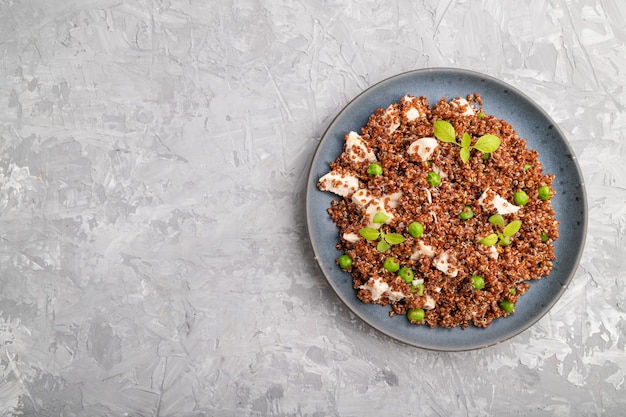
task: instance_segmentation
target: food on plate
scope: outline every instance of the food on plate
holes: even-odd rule
[[[359,132],[346,132],[343,152],[330,164],[330,171],[319,179],[318,188],[341,197],[332,201],[328,213],[338,228],[339,236],[337,264],[351,277],[356,296],[364,303],[374,303],[390,307],[390,315],[403,314],[411,323],[447,327],[487,326],[496,318],[514,314],[517,301],[530,287],[529,282],[549,275],[555,258],[553,242],[558,238],[558,225],[552,205],[554,176],[544,173],[536,151],[529,149],[510,124],[484,112],[480,94],[469,95],[465,98],[441,99],[431,106],[425,97],[415,97],[408,94],[388,107],[376,110]]]

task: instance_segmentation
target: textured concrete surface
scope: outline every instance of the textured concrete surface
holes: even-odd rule
[[[302,416],[435,415],[618,416],[626,405],[626,167],[626,46],[626,3],[620,0],[482,1],[368,1],[22,0],[0,0],[0,416]],[[578,156],[587,186],[590,211],[588,237],[582,263],[567,292],[551,312],[529,330],[503,344],[467,353],[436,353],[412,348],[384,337],[350,314],[330,289],[313,260],[304,225],[303,193],[308,165],[323,130],[346,102],[373,83],[405,70],[436,66],[462,67],[490,74],[526,92],[557,121]]]

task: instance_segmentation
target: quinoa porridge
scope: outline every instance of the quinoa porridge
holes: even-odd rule
[[[528,282],[550,274],[554,257],[553,241],[558,238],[558,225],[551,202],[553,176],[544,174],[536,151],[527,149],[525,139],[519,137],[511,125],[483,112],[480,94],[473,94],[465,98],[443,99],[431,106],[425,97],[404,96],[396,103],[373,113],[360,133],[350,132],[345,135],[344,151],[330,164],[330,171],[318,180],[318,189],[338,194],[341,199],[333,200],[328,212],[339,231],[338,249],[344,253],[337,260],[340,267],[350,275],[357,297],[363,302],[390,306],[390,315],[403,314],[411,323],[447,327],[488,326],[494,319],[514,313],[516,301],[530,288]]]

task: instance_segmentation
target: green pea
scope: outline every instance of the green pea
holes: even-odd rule
[[[526,163],[525,165],[524,163],[523,170],[526,171],[527,171],[527,170],[532,168],[532,165],[528,163]]]
[[[409,321],[414,322],[419,322],[425,319],[425,313],[423,309],[409,309],[407,313],[407,317]]]
[[[482,112],[479,112],[477,115],[478,118],[481,119],[486,115]]]
[[[351,267],[353,263],[353,259],[348,255],[343,255],[338,258],[338,263],[341,269],[347,269]]]
[[[433,171],[432,171],[427,174],[427,180],[428,184],[434,187],[436,187],[441,184],[441,179],[440,175]]]
[[[368,166],[367,173],[374,176],[383,174],[383,169],[381,165],[376,163],[373,163]]]
[[[474,274],[471,278],[473,287],[477,290],[480,290],[484,288],[485,282],[483,277],[475,275]]]
[[[544,186],[539,187],[538,191],[538,195],[539,199],[544,200],[542,201],[549,200],[551,196],[550,188],[548,186],[544,185]]]
[[[514,201],[516,205],[523,206],[527,204],[529,200],[529,196],[522,190],[521,190],[514,193]]]
[[[387,257],[389,258],[386,258],[383,265],[384,269],[388,271],[389,272],[396,272],[401,267],[396,259],[392,257]]]
[[[459,215],[460,219],[464,221],[467,220],[472,219],[470,218],[474,217],[474,213],[471,207],[466,205],[461,211]]]
[[[400,276],[406,283],[410,283],[413,281],[414,277],[414,273],[412,269],[407,267],[402,267],[398,272],[398,276]]]
[[[419,296],[424,296],[425,284],[421,283],[418,284],[411,284],[412,286],[412,290],[411,288],[412,293],[416,293]]]
[[[546,233],[542,231],[540,237],[541,235],[541,241],[545,243],[546,242],[548,241],[549,237]]]
[[[424,231],[424,226],[419,222],[412,222],[408,227],[408,231],[411,236],[417,238],[421,237]]]
[[[499,303],[500,307],[507,313],[515,312],[514,311],[515,309],[515,305],[510,301],[507,299],[505,299]]]
[[[512,288],[509,290],[510,294],[514,295],[517,294],[517,289],[513,287],[514,288]]]

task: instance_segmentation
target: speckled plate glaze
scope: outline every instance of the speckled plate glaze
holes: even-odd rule
[[[458,351],[482,348],[504,341],[526,330],[547,313],[561,296],[575,273],[583,250],[587,225],[587,209],[584,183],[575,155],[561,131],[547,113],[520,91],[497,79],[471,71],[448,68],[433,68],[412,71],[393,76],[369,88],[352,100],[334,119],[322,137],[311,164],[306,191],[306,212],[308,232],[316,258],[324,275],[341,300],[360,318],[374,328],[392,338],[420,348],[443,351]],[[350,275],[341,271],[334,261],[341,254],[335,247],[339,239],[338,230],[326,211],[335,195],[315,188],[319,178],[329,171],[329,163],[342,152],[345,134],[352,130],[359,131],[374,111],[397,101],[407,93],[417,96],[426,96],[432,105],[442,97],[452,98],[474,93],[481,93],[484,111],[511,123],[521,137],[527,138],[527,147],[537,150],[545,172],[556,176],[553,186],[556,192],[553,203],[557,218],[560,222],[560,237],[555,243],[556,260],[550,275],[532,283],[529,291],[519,299],[514,314],[506,318],[497,319],[487,328],[476,327],[445,329],[411,325],[404,316],[389,317],[389,307],[362,303],[356,296]]]

